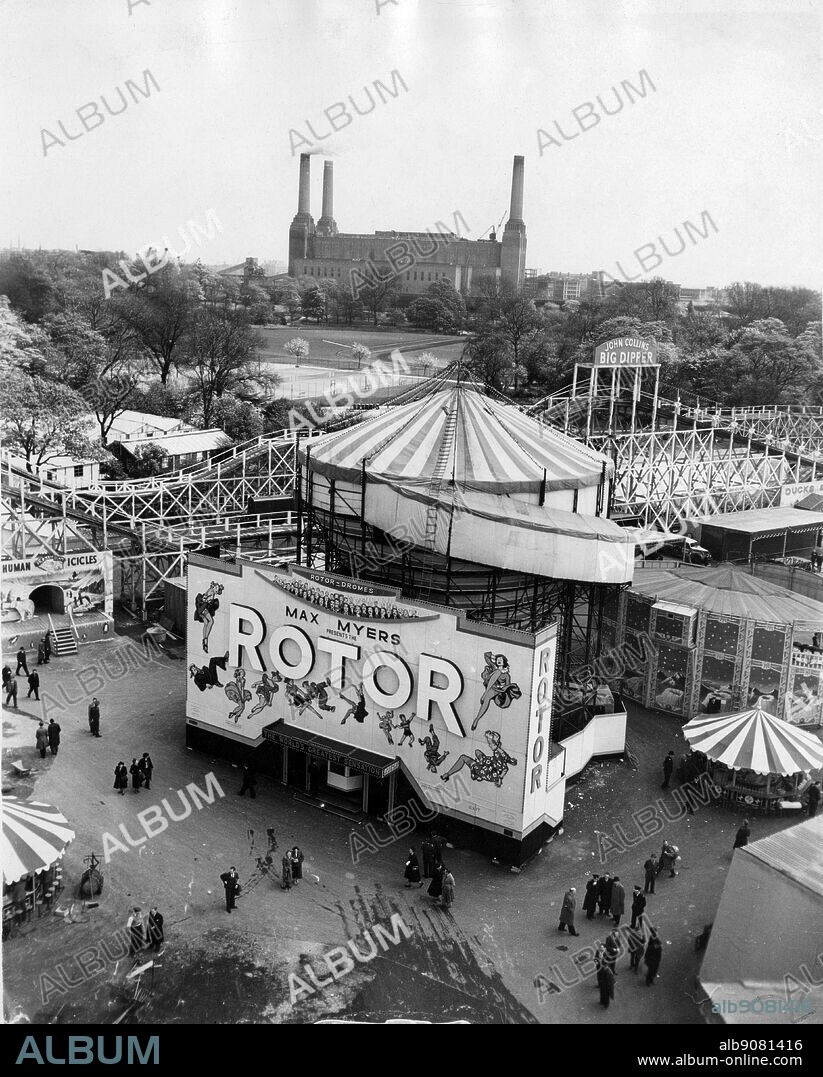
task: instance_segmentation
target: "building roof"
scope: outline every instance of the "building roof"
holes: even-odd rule
[[[609,458],[546,426],[514,407],[460,384],[433,392],[418,400],[383,411],[370,420],[317,439],[310,447],[311,468],[329,477],[359,481],[363,466],[371,481],[397,482],[408,487],[429,487],[437,476],[465,490],[496,493],[539,492],[545,482],[545,490],[568,489],[599,485],[604,471],[613,470]],[[301,458],[306,459],[306,448],[301,448]]]
[[[739,852],[757,859],[823,897],[823,857],[819,854],[823,844],[823,814],[807,821],[756,841],[742,848]]]
[[[823,625],[823,603],[784,588],[729,565],[710,567],[683,565],[673,568],[660,569],[636,566],[631,590],[658,599],[673,602],[727,616],[792,624],[800,622],[813,622]]]
[[[823,495],[811,493],[796,503],[794,507],[800,509],[808,511],[810,510],[816,512],[823,511]]]
[[[136,438],[121,442],[121,448],[132,454],[137,448],[147,445],[155,445],[165,449],[170,456],[179,456],[225,448],[231,445],[232,441],[222,429],[212,428],[203,430],[184,431],[145,438]]]
[[[789,776],[807,771],[820,770],[823,765],[823,743],[815,736],[764,710],[759,699],[756,706],[740,713],[715,715],[700,715],[683,726],[683,732],[692,750],[702,752],[710,759],[736,770],[747,769],[760,774]]]
[[[802,528],[807,530],[823,527],[823,512],[813,512],[795,507],[785,506],[717,514],[695,518],[691,522],[731,531],[752,534],[760,534],[785,530]]]
[[[164,416],[132,410],[126,410],[116,417],[111,426],[108,437],[112,441],[116,441],[120,437],[131,438],[135,436],[152,433],[168,433],[186,428],[186,424],[178,418]]]

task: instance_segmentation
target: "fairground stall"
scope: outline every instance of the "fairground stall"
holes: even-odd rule
[[[700,714],[728,714],[752,707],[759,701],[763,709],[796,725],[814,729],[823,723],[823,603],[749,574],[746,570],[726,565],[711,568],[684,565],[661,568],[637,566],[631,587],[603,608],[603,639],[613,640],[619,653],[629,655],[626,669],[618,671],[623,694],[649,708],[688,717]]]
[[[685,779],[693,778],[699,773],[708,773],[723,799],[739,805],[746,810],[769,812],[801,809],[805,804],[813,773],[823,768],[823,742],[817,737],[765,711],[758,701],[754,708],[736,714],[704,716],[694,719],[682,728],[693,756],[685,761]]]
[[[62,858],[66,848],[75,836],[66,819],[57,809],[47,804],[21,800],[13,796],[4,796],[0,821],[0,850],[2,862],[4,886],[3,901],[3,937],[7,936],[15,926],[31,920],[34,911],[38,917],[50,909],[63,884],[62,873]]]

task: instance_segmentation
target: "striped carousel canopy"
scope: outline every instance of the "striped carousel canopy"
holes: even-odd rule
[[[31,874],[41,873],[61,857],[66,847],[75,838],[75,832],[70,828],[66,819],[55,807],[46,804],[24,801],[12,796],[3,797],[0,820],[2,827],[2,865],[5,884],[9,885]]]
[[[410,403],[386,409],[369,420],[318,439],[309,449],[312,469],[330,478],[360,481],[364,461],[368,479],[401,483],[405,487],[428,486],[435,474],[447,481],[454,478],[466,490],[497,493],[535,492],[598,486],[605,470],[612,471],[611,460],[525,414],[517,408],[459,384],[437,391]],[[300,455],[305,460],[305,446]]]
[[[732,769],[749,769],[759,774],[791,776],[800,772],[823,769],[823,744],[818,738],[763,710],[758,702],[755,708],[734,714],[702,716],[691,721],[683,727],[683,732],[692,749],[704,753],[709,759],[723,764]]]

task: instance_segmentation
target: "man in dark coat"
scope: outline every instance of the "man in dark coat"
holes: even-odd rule
[[[645,910],[646,904],[646,898],[639,885],[635,885],[633,891],[631,911],[632,913],[631,928],[635,928],[640,921]]]
[[[30,698],[33,693],[36,700],[39,701],[39,693],[40,679],[36,669],[28,674],[28,678],[29,690],[27,694],[27,698]]]
[[[658,866],[656,855],[653,852],[644,864],[645,879],[644,892],[654,894],[655,892],[655,884]]]
[[[583,908],[586,913],[587,919],[593,920],[597,905],[597,886],[599,875],[595,873],[588,881],[586,885],[586,891],[583,903]]]
[[[617,976],[616,967],[616,962],[621,952],[621,942],[617,931],[612,931],[606,939],[605,944],[604,961],[609,967],[614,976]]]
[[[576,890],[573,886],[565,893],[560,914],[559,929],[562,932],[567,926],[570,935],[575,936],[579,935],[574,926],[574,917],[576,906]]]
[[[821,795],[821,790],[820,785],[815,781],[810,787],[808,791],[808,815],[810,818],[815,816]]]
[[[634,923],[627,933],[627,941],[630,957],[630,968],[633,972],[637,973],[641,959],[643,956],[645,946],[643,933],[641,927],[635,927]]]
[[[751,832],[748,819],[744,819],[742,826],[737,831],[733,847],[733,850],[741,847],[745,847],[748,843],[749,837]]]
[[[224,886],[226,905],[226,910],[229,914],[236,906],[235,896],[239,888],[239,875],[233,865],[228,872],[221,874],[220,878]]]
[[[17,709],[18,683],[15,675],[10,674],[4,685],[6,696],[5,704],[7,708],[11,700],[13,708]]]
[[[15,671],[15,675],[19,675],[21,666],[28,677],[29,671],[27,665],[26,650],[21,646],[16,654],[17,666]]]
[[[143,781],[147,790],[150,790],[153,772],[153,762],[148,752],[144,752],[138,764],[143,777]]]
[[[49,663],[52,650],[51,642],[49,633],[46,633],[43,639],[44,649],[44,660],[47,665]]]
[[[622,916],[625,912],[625,890],[620,880],[619,876],[615,876],[612,882],[610,908],[610,912],[614,925],[618,925]]]
[[[148,948],[159,951],[164,941],[164,917],[159,911],[156,906],[152,906],[149,913],[147,924]]]
[[[614,999],[615,985],[615,975],[610,966],[606,961],[602,961],[598,964],[596,976],[600,995],[600,1004],[605,1008],[609,1008],[610,1000]]]
[[[51,718],[47,730],[51,754],[55,757],[58,753],[61,733],[61,727]]]
[[[597,886],[597,900],[599,911],[599,915],[605,915],[609,911],[611,903],[611,895],[612,883],[610,874],[606,873],[599,878]]]
[[[99,737],[100,712],[99,701],[95,696],[88,707],[88,718],[90,731],[93,736]]]
[[[38,657],[37,664],[40,665],[44,664],[45,660],[45,649],[43,640],[38,641],[37,655]]]
[[[247,762],[243,764],[241,789],[238,791],[238,795],[244,796],[247,790],[249,791],[252,799],[256,798],[256,788],[257,781],[255,772],[251,763]]]
[[[673,750],[670,750],[663,763],[663,769],[664,779],[661,788],[668,789],[674,766],[674,754]]]
[[[4,690],[12,675],[12,671],[8,665],[3,665],[2,670],[2,683]]]
[[[662,957],[662,945],[657,935],[656,929],[651,928],[651,936],[646,947],[645,960],[647,971],[646,984],[649,986],[653,985],[659,969]]]
[[[434,866],[434,847],[429,838],[423,838],[420,843],[420,847],[423,863],[423,878],[431,878]]]

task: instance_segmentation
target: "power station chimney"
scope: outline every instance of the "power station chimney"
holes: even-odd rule
[[[313,256],[313,246],[311,242],[315,233],[315,224],[310,212],[310,155],[301,153],[299,168],[299,184],[298,211],[291,224],[289,231],[289,264],[288,271],[291,276],[300,275],[305,272],[305,267],[298,262]]]
[[[518,291],[522,288],[525,274],[526,230],[523,216],[524,178],[524,156],[516,155],[513,162],[511,193],[510,217],[505,227],[501,245],[501,259],[500,264],[502,280]]]
[[[317,224],[317,235],[334,236],[338,234],[338,228],[333,215],[333,161],[324,161],[323,186],[322,215]]]

